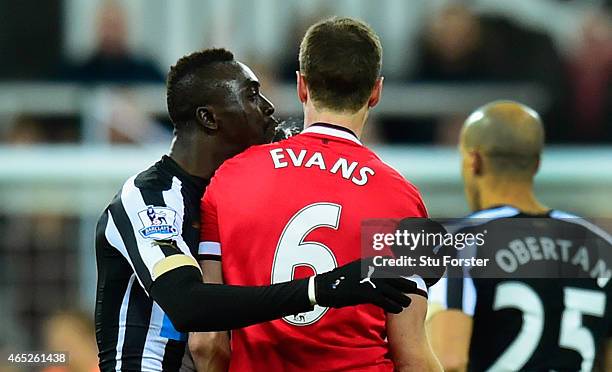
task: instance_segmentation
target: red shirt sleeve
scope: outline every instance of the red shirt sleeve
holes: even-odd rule
[[[405,217],[428,218],[428,212],[424,202],[421,194],[418,188],[409,182],[402,179],[406,188],[407,202],[406,207],[410,209]]]
[[[200,239],[199,250],[198,248],[199,259],[203,259],[210,258],[210,256],[221,256],[220,238],[219,231],[217,209],[217,202],[215,196],[215,186],[214,182],[211,182],[206,191],[201,201],[200,206],[201,220]]]
[[[419,199],[419,202],[417,207],[420,213],[420,217],[426,218],[430,217],[428,215],[428,212],[424,202],[419,192],[417,191]]]

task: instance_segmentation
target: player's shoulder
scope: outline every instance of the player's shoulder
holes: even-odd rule
[[[161,165],[161,160],[152,165],[148,168],[132,176],[124,183],[124,187],[133,188],[140,190],[145,190],[164,191],[172,189],[177,183],[179,179],[164,169]]]
[[[512,206],[508,205],[500,205],[493,207],[489,208],[480,210],[473,212],[466,216],[466,218],[473,219],[481,219],[484,221],[489,221],[517,216],[521,213],[518,209]]]
[[[401,187],[406,189],[413,193],[420,195],[420,191],[413,183],[408,180],[395,168],[383,160],[372,150],[364,146],[363,150],[369,154],[369,160],[365,165],[372,168],[380,176],[385,177],[385,183],[394,183]]]
[[[146,170],[128,178],[106,209],[115,221],[116,226],[120,229],[126,228],[130,229],[136,221],[140,221],[139,233],[143,238],[164,239],[173,237],[180,233],[181,225],[175,223],[182,220],[185,207],[181,193],[180,181],[176,178],[170,178],[170,186],[166,183],[164,177],[157,177]],[[142,177],[148,179],[143,181]]]
[[[450,231],[455,231],[466,230],[472,228],[481,227],[490,223],[494,223],[503,219],[517,217],[522,213],[517,208],[507,205],[500,205],[475,211],[464,217],[450,220],[445,222],[445,228]]]
[[[585,218],[581,216],[571,213],[559,210],[552,210],[549,214],[550,218],[561,222],[569,228],[572,228],[585,231],[605,241],[612,246],[612,236],[606,231],[599,226]]]
[[[118,197],[113,200],[111,204],[121,202],[125,207],[134,204],[147,204],[150,195],[155,195],[163,199],[164,204],[172,203],[173,200],[180,200],[180,198],[163,198],[163,194],[167,195],[174,192],[181,193],[181,183],[178,178],[160,168],[157,162],[148,168],[128,178],[122,185],[118,193]]]
[[[270,151],[286,144],[290,139],[285,139],[280,141],[267,144],[255,145],[248,148],[244,151],[224,161],[222,165],[216,170],[213,179],[227,176],[229,174],[234,173],[238,173],[242,174],[245,169],[253,170],[253,168],[264,165],[266,160],[270,159]]]

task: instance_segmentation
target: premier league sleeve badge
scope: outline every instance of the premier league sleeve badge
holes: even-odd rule
[[[140,235],[146,239],[165,240],[178,235],[178,230],[175,226],[175,222],[177,214],[173,209],[166,207],[148,206],[147,209],[139,212],[138,216],[143,226],[143,228],[139,230]]]

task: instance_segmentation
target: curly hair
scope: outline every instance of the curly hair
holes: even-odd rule
[[[234,55],[228,50],[221,48],[214,48],[192,53],[179,59],[175,65],[170,68],[167,79],[167,92],[166,96],[169,115],[175,127],[180,123],[191,119],[194,114],[196,103],[192,101],[194,88],[194,85],[204,83],[206,88],[206,83],[201,80],[193,79],[195,74],[215,65],[219,63],[234,62]],[[211,84],[215,79],[210,79]]]

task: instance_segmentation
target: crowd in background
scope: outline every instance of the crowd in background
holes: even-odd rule
[[[547,141],[554,143],[610,143],[612,139],[612,25],[609,7],[594,6],[591,11],[580,11],[580,25],[569,48],[563,52],[552,36],[543,29],[529,27],[504,14],[479,13],[464,1],[449,1],[429,15],[418,33],[418,37],[404,47],[416,57],[407,67],[395,72],[385,82],[407,85],[418,83],[459,84],[525,82],[539,85],[546,94],[548,103],[542,113],[547,127]],[[163,84],[166,72],[154,59],[130,49],[128,39],[131,24],[120,2],[105,2],[96,12],[96,46],[89,56],[80,60],[73,60],[60,54],[51,69],[37,79],[78,83],[90,86],[98,84],[130,85],[152,83]],[[370,125],[372,142],[397,143],[454,144],[457,129],[464,117],[431,116],[381,115]],[[11,123],[2,126],[3,140],[10,143],[79,142],[83,137],[80,117],[37,117],[25,113],[3,120]],[[167,117],[147,118],[124,97],[105,101],[115,109],[105,119],[111,143],[165,141],[170,127]],[[264,83],[264,88],[284,83],[294,83],[299,41],[307,26],[331,13],[322,6],[319,12],[292,20],[283,55],[271,62],[252,56],[238,56],[252,65]],[[560,7],[565,1],[558,0]]]

